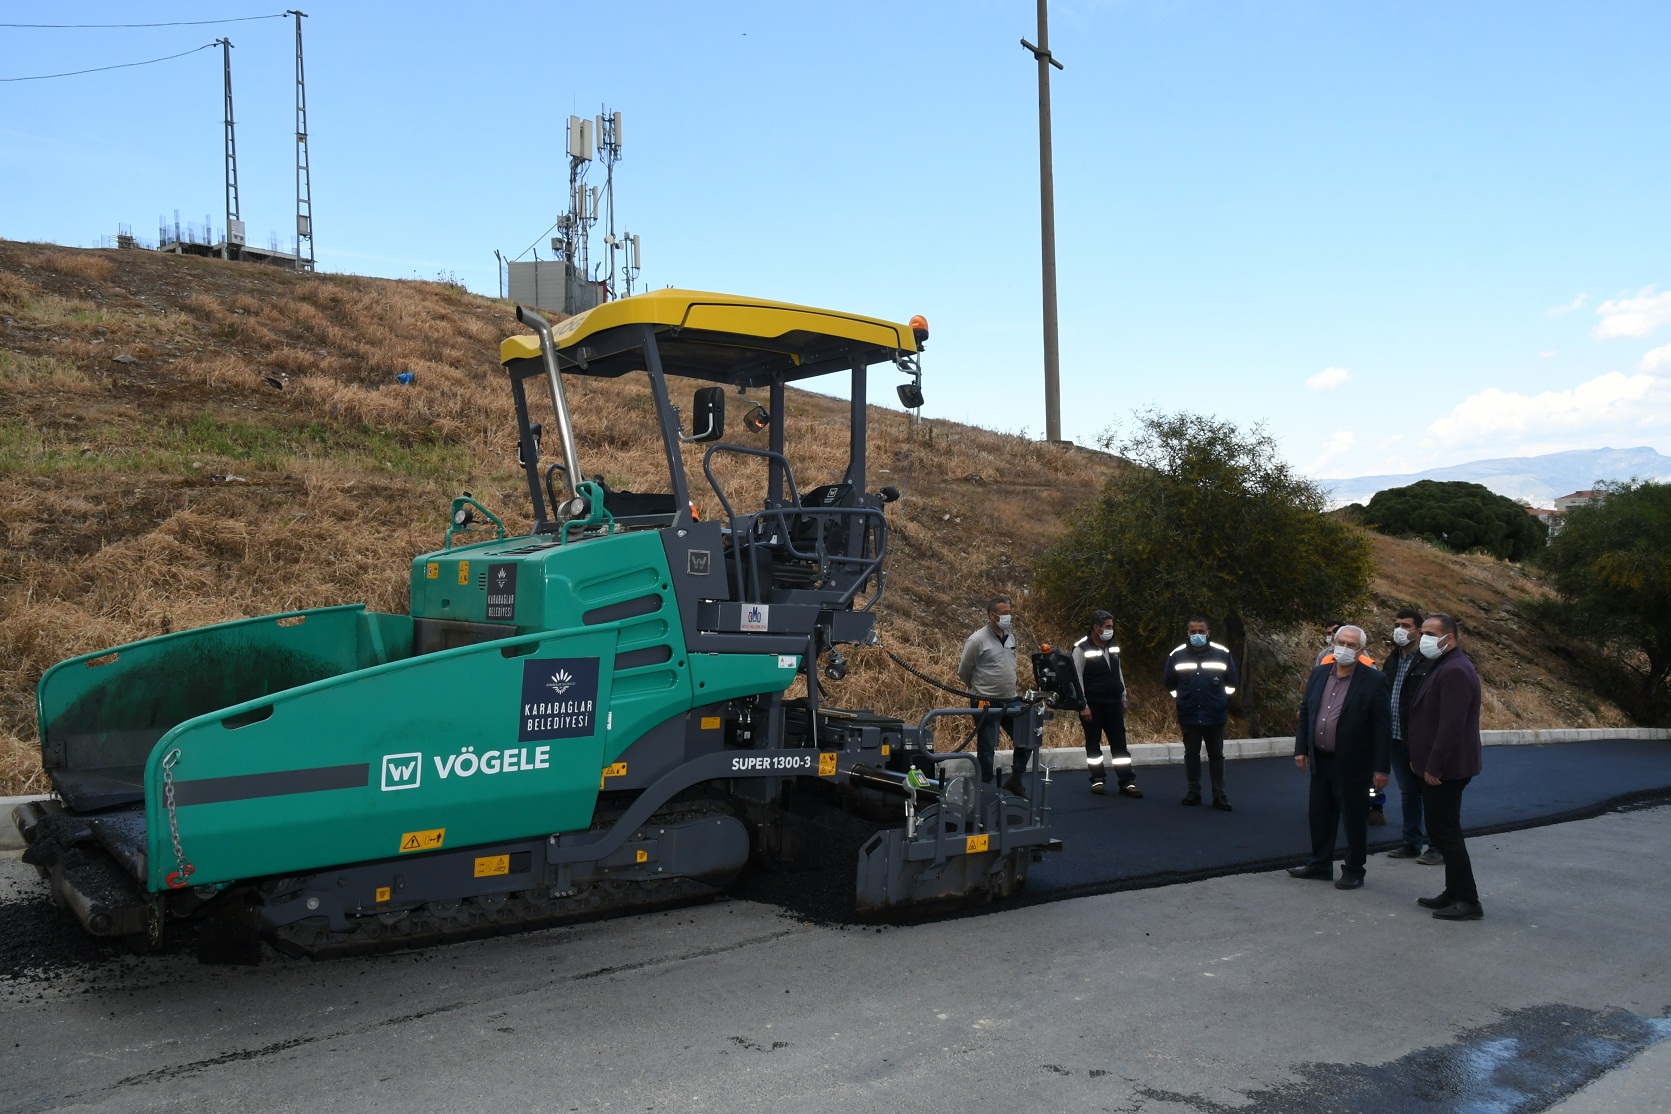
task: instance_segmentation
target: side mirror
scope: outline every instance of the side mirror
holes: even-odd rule
[[[909,410],[920,409],[924,404],[924,397],[919,383],[913,382],[900,384],[897,388],[897,393],[903,407]]]
[[[745,427],[751,432],[757,434],[767,429],[771,422],[770,414],[764,405],[756,403],[743,419]]]
[[[717,386],[701,388],[694,392],[692,407],[692,432],[684,439],[696,443],[704,443],[718,440],[723,437],[725,420],[725,401],[723,388]]]

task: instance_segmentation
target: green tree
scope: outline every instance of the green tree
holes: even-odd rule
[[[1351,611],[1365,596],[1373,568],[1369,538],[1358,528],[1325,514],[1326,496],[1281,459],[1274,441],[1259,426],[1246,433],[1232,424],[1196,414],[1140,414],[1137,431],[1116,448],[1131,463],[1110,479],[1098,499],[1078,509],[1040,567],[1039,584],[1048,602],[1074,616],[1102,606],[1117,615],[1126,651],[1151,660],[1179,639],[1186,617],[1197,612],[1223,622],[1228,642],[1246,665],[1246,631],[1253,622],[1285,626]],[[1243,710],[1253,718],[1253,701],[1244,697]],[[1244,667],[1244,694],[1254,682]]]
[[[1410,485],[1378,492],[1362,514],[1364,523],[1386,535],[1422,537],[1457,553],[1482,550],[1502,559],[1521,561],[1543,552],[1547,528],[1521,505],[1476,483],[1423,480]]]
[[[1637,676],[1645,714],[1651,718],[1664,712],[1666,683],[1671,674],[1671,484],[1632,481],[1599,485],[1605,500],[1572,509],[1549,547],[1545,562],[1561,599],[1564,623],[1598,647],[1604,654]]]

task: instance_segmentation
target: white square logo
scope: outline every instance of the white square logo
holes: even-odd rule
[[[763,632],[769,630],[769,605],[744,603],[741,607],[739,629],[743,631],[759,631]]]
[[[383,791],[411,789],[419,787],[421,780],[421,752],[385,755],[382,760],[381,787]]]

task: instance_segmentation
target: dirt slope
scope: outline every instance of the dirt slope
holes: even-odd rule
[[[0,794],[39,790],[32,689],[42,670],[61,658],[165,631],[294,607],[361,601],[378,610],[404,611],[407,561],[440,543],[449,498],[467,488],[517,526],[528,523],[514,452],[514,418],[497,360],[498,341],[518,328],[510,305],[441,284],[294,273],[138,251],[90,251],[0,242],[0,490],[6,553],[0,572]],[[924,422],[912,442],[902,414],[873,409],[870,458],[881,482],[905,485],[882,627],[884,642],[921,669],[949,679],[961,638],[981,620],[981,600],[995,591],[1018,596],[1024,641],[1072,637],[1027,601],[1033,565],[1069,509],[1093,495],[1117,461],[946,422]],[[1541,589],[1515,567],[1379,538],[1378,630],[1403,601],[1456,608],[1473,629],[1488,682],[1487,725],[1623,723],[1619,711],[1581,693],[1566,662],[1526,643],[1511,603]],[[615,480],[631,481],[654,466],[645,442],[645,400],[611,381],[573,387],[583,458]],[[796,391],[789,405],[791,458],[804,487],[833,479],[846,455],[845,403]],[[913,716],[945,700],[872,650],[861,651],[833,699]],[[1134,733],[1141,738],[1170,735],[1165,698],[1147,672],[1134,679]],[[1294,678],[1311,647],[1298,632],[1273,640]],[[925,362],[928,392],[955,390],[956,369],[936,365],[931,344]],[[734,467],[724,477],[746,490],[753,479]],[[1052,741],[1072,741],[1072,724],[1058,723]],[[692,464],[693,490],[708,490]],[[698,504],[717,515],[711,493]]]

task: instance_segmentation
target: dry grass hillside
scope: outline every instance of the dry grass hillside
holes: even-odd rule
[[[515,461],[514,417],[497,361],[498,342],[517,327],[512,306],[443,284],[295,273],[139,251],[90,251],[0,242],[0,492],[7,554],[0,570],[0,793],[38,791],[33,688],[43,669],[61,658],[184,627],[291,608],[360,601],[378,610],[404,611],[409,557],[440,545],[449,498],[467,488],[518,527],[529,521]],[[961,638],[981,620],[981,600],[997,591],[1018,597],[1024,642],[1068,635],[1027,601],[1032,567],[1070,509],[1096,492],[1115,459],[944,422],[924,422],[911,444],[903,415],[873,409],[869,450],[876,483],[905,485],[882,624],[883,642],[922,670],[949,679]],[[1511,604],[1541,589],[1516,567],[1379,538],[1378,604],[1453,605],[1471,625],[1489,683],[1488,726],[1621,723],[1619,711],[1582,694],[1571,666],[1528,641]],[[597,381],[572,388],[585,466],[626,485],[651,479],[645,405],[629,384]],[[790,455],[804,488],[829,481],[846,458],[845,404],[816,394],[791,392]],[[872,650],[861,651],[833,700],[914,716],[944,699]],[[1169,736],[1164,695],[1147,675],[1134,679],[1134,735]],[[1311,647],[1299,633],[1272,640],[1295,673]],[[937,366],[930,346],[925,390],[954,390],[955,370]],[[1071,741],[1071,724],[1057,723],[1052,741]],[[754,478],[735,468],[727,479],[746,488]],[[707,488],[692,465],[693,491]]]

